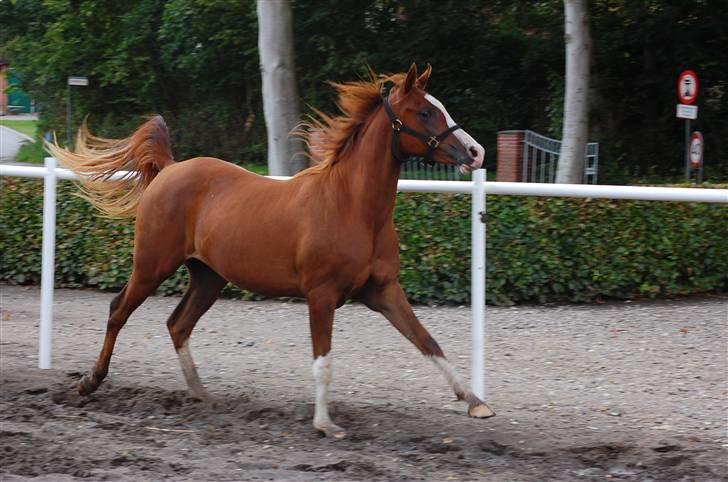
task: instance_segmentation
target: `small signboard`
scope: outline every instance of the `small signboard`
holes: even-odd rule
[[[69,76],[67,80],[67,84],[70,86],[88,86],[88,77],[82,76]]]
[[[696,169],[700,167],[703,161],[703,154],[704,148],[703,137],[700,131],[696,131],[692,133],[690,145],[689,149],[690,163],[692,167]]]
[[[697,106],[682,104],[677,104],[677,108],[676,115],[677,118],[688,119],[697,119],[698,108]]]
[[[697,97],[699,88],[698,79],[697,75],[692,70],[685,70],[679,75],[678,82],[678,96],[682,104],[693,104]]]

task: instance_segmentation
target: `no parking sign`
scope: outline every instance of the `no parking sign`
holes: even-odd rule
[[[682,104],[693,104],[697,97],[699,87],[697,74],[691,70],[685,70],[679,75],[678,82],[678,96]]]
[[[692,70],[685,70],[678,76],[677,91],[680,102],[677,106],[676,117],[684,119],[697,119],[698,107],[693,104],[697,97],[699,88],[698,77]]]

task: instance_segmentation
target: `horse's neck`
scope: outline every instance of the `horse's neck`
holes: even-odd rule
[[[352,146],[333,167],[340,182],[337,187],[341,189],[340,194],[363,221],[376,229],[392,218],[400,167],[393,159],[390,144],[391,128],[385,114],[380,108],[372,119],[364,126],[356,145]]]

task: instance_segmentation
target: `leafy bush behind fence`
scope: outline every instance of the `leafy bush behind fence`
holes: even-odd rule
[[[656,297],[723,291],[728,287],[728,210],[720,205],[685,203],[488,196],[487,209],[487,301],[492,304],[565,301],[586,302],[598,299]],[[468,303],[470,287],[470,196],[408,193],[399,195],[394,219],[400,233],[402,286],[413,301],[421,303]],[[58,185],[56,271],[57,286],[118,290],[130,275],[133,244],[133,220],[119,221],[99,218],[88,203],[74,195],[76,187],[63,181]],[[38,284],[41,270],[42,182],[3,178],[0,202],[0,280],[21,284]],[[186,285],[186,272],[182,268],[159,288],[162,294],[182,293]],[[238,289],[228,285],[225,295],[240,296]]]

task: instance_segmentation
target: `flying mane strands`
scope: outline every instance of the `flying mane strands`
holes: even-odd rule
[[[370,117],[371,112],[382,103],[381,89],[389,82],[399,86],[404,80],[407,74],[401,73],[396,74],[378,75],[369,69],[369,80],[356,81],[344,83],[327,82],[338,91],[337,107],[343,112],[337,116],[331,116],[314,108],[315,117],[311,116],[310,121],[303,123],[304,131],[300,133],[306,144],[314,160],[320,161],[314,169],[320,170],[335,164],[348,147],[353,143],[359,131]]]

